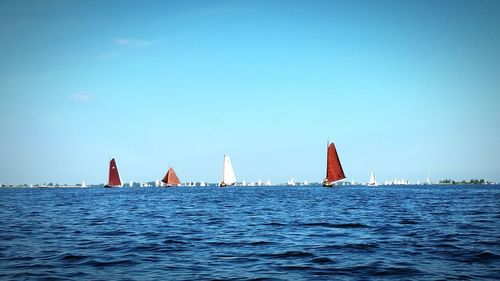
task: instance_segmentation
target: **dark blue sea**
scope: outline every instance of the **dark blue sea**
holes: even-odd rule
[[[214,187],[142,188],[105,189],[101,188],[0,189],[0,280],[310,280],[500,280],[500,186],[485,186],[344,187],[328,189],[320,187],[245,187],[223,188]]]

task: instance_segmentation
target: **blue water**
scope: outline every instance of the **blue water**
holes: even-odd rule
[[[345,187],[329,189],[318,187],[170,188],[0,189],[0,279],[23,280],[212,280],[243,279],[298,280],[367,280],[496,280],[500,279],[500,186],[421,186],[417,187]]]

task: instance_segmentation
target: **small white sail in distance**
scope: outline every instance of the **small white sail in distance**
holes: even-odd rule
[[[368,185],[377,185],[376,178],[373,170],[372,170],[369,183]]]
[[[427,179],[426,180],[426,184],[432,184],[432,180],[431,179],[430,174],[429,172]]]
[[[237,180],[236,179],[234,171],[230,160],[229,155],[224,155],[223,173],[223,177],[222,182],[227,185],[231,185],[235,184]]]

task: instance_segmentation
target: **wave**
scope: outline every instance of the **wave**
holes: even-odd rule
[[[316,227],[335,228],[365,228],[370,226],[360,223],[338,223],[338,224],[322,222],[316,222],[314,223],[305,223],[299,225],[301,226],[312,227]]]
[[[500,255],[494,254],[490,252],[486,251],[483,251],[483,252],[473,255],[471,261],[476,262],[491,262],[495,261],[500,260]]]
[[[339,244],[327,245],[319,247],[320,249],[333,250],[373,250],[379,247],[380,246],[376,243],[349,243],[345,244]]]
[[[332,267],[319,269],[311,273],[314,276],[337,276],[342,275],[355,277],[358,279],[364,279],[359,277],[373,278],[382,277],[387,277],[394,276],[398,278],[414,278],[421,275],[424,275],[425,273],[415,268],[411,267],[400,267],[394,266],[384,267],[379,263],[375,262],[370,264],[356,266],[346,267]]]
[[[264,223],[263,225],[270,226],[287,226],[287,224],[285,224],[277,222],[272,222],[268,223]]]
[[[184,244],[189,244],[189,243],[184,241],[171,239],[166,239],[162,242],[165,244],[181,244],[186,245]]]
[[[275,242],[263,241],[254,241],[247,243],[250,245],[264,245],[275,244]]]
[[[313,258],[311,261],[311,262],[321,264],[329,263],[333,263],[335,261],[327,257],[316,257],[318,258]]]
[[[413,225],[418,224],[420,223],[414,220],[406,219],[404,219],[400,221],[399,224],[406,225]]]
[[[106,261],[102,261],[92,260],[82,263],[82,265],[88,265],[94,267],[102,267],[121,266],[130,266],[138,264],[139,263],[126,259],[124,260]]]
[[[269,253],[261,254],[259,255],[265,257],[280,258],[287,258],[306,257],[312,257],[316,256],[315,254],[310,252],[304,251],[285,251],[287,252],[275,253]]]
[[[231,247],[253,246],[264,245],[274,244],[274,242],[262,241],[242,241],[236,242],[218,241],[211,241],[206,243],[211,246]]]
[[[316,269],[315,267],[303,265],[283,265],[285,266],[280,266],[280,269],[287,270],[306,270],[308,271]]]
[[[69,254],[71,253],[67,253],[60,256],[59,255],[59,259],[64,261],[75,262],[83,260],[89,257],[87,256],[77,255]]]

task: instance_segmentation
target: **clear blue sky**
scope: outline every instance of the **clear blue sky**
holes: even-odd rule
[[[224,152],[230,155],[238,179],[283,182],[294,176],[296,180],[321,181],[325,175],[326,140],[334,140],[348,179],[367,181],[373,168],[380,180],[397,178],[426,179],[428,172],[435,178],[484,178],[500,181],[500,1],[134,1],[0,1],[0,183],[75,182],[101,183],[106,180],[108,160],[115,156],[123,181],[158,180],[172,164],[182,180],[217,182],[220,178]]]

